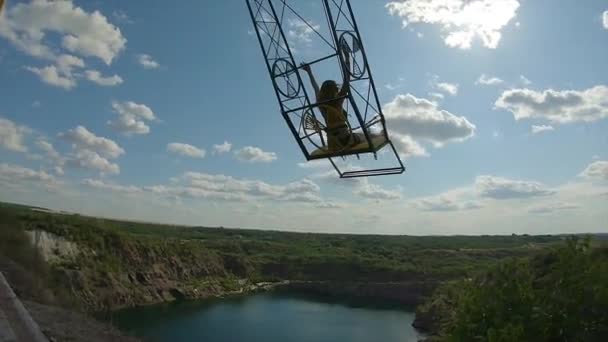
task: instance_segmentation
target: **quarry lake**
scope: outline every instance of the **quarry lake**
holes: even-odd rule
[[[301,342],[316,341],[365,341],[404,342],[417,341],[419,334],[410,326],[414,318],[414,313],[397,308],[378,307],[367,303],[351,303],[332,301],[317,297],[265,293],[242,297],[191,302],[182,302],[129,309],[116,312],[113,316],[113,324],[128,333],[141,337],[146,341],[200,341],[215,342],[234,341],[263,342],[286,341]]]

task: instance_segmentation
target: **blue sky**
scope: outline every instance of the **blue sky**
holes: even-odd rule
[[[404,234],[458,234],[606,232],[608,221],[608,51],[608,1],[543,1],[351,0],[391,135],[408,169],[404,175],[340,181],[327,162],[307,163],[282,118],[244,1],[181,1],[170,6],[157,0],[145,3],[117,1],[7,2],[0,20],[0,199],[102,216],[187,224],[333,232]],[[283,25],[298,63],[324,54],[323,43],[295,18]],[[320,0],[291,2],[313,26],[326,33]],[[315,69],[318,80],[338,77],[337,64]],[[348,159],[345,166],[356,166],[357,161]]]

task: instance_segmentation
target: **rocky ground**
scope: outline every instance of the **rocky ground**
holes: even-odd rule
[[[5,258],[0,258],[0,270],[3,274],[34,320],[48,339],[52,342],[68,341],[97,342],[116,342],[138,341],[138,339],[124,335],[120,331],[109,324],[101,322],[83,313],[58,307],[54,304],[56,300],[48,289],[41,287],[39,279],[33,274],[12,261]]]
[[[122,342],[132,342],[139,341],[137,338],[126,336],[117,329],[108,324],[100,322],[83,314],[52,306],[45,305],[29,301],[24,301],[24,305],[27,309],[32,317],[38,324],[45,335],[52,341],[76,341],[99,342],[111,341]]]

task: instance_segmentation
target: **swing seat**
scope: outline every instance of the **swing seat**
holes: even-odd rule
[[[368,134],[372,143],[371,146],[360,129],[354,132],[347,126],[351,133],[357,135],[359,139],[359,143],[348,145],[341,145],[336,138],[330,135],[326,126],[317,120],[311,112],[307,112],[302,118],[302,124],[305,129],[315,131],[316,135],[320,137],[321,145],[310,154],[310,159],[318,159],[368,153],[375,153],[389,143],[384,134]],[[327,144],[323,137],[325,132],[327,139]]]
[[[377,152],[389,142],[386,138],[384,134],[371,134],[370,139],[372,140],[373,148],[371,147],[367,140],[363,137],[360,143],[339,150],[331,149],[326,146],[324,146],[313,151],[310,155],[312,159],[319,159],[333,157]]]

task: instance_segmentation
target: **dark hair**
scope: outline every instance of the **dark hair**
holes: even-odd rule
[[[333,80],[327,80],[323,82],[321,87],[319,91],[318,98],[319,102],[326,101],[331,99],[337,97],[338,92],[339,92],[337,83]]]

